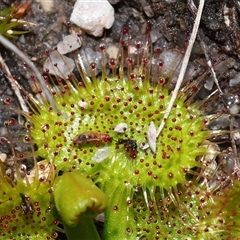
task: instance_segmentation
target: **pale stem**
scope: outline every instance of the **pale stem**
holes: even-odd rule
[[[164,115],[160,125],[157,131],[157,137],[158,137],[162,130],[165,124],[165,122],[169,115],[176,99],[184,77],[188,64],[193,45],[195,41],[199,26],[201,18],[205,0],[200,0],[200,1],[197,13],[194,24],[193,30],[191,36],[189,40],[189,43],[183,59],[180,71],[175,88],[173,92],[172,91],[172,96]]]

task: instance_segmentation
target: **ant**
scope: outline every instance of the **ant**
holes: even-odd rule
[[[129,156],[133,159],[135,159],[137,156],[137,144],[135,140],[129,139],[117,139],[119,140],[115,143],[118,145],[123,144],[124,146],[124,148],[127,153],[129,153]]]

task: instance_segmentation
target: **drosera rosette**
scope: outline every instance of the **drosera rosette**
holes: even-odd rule
[[[199,187],[202,194],[210,196],[206,206],[211,209],[214,205],[220,207],[215,200],[211,201],[216,191],[208,190],[201,182],[205,170],[211,169],[204,161],[200,161],[201,157],[212,153],[205,145],[207,139],[212,137],[215,133],[207,129],[207,124],[219,115],[205,116],[200,108],[205,102],[192,103],[201,77],[182,88],[159,136],[156,131],[163,117],[171,97],[169,87],[174,74],[168,75],[169,71],[163,71],[164,63],[161,59],[161,52],[158,48],[156,53],[152,51],[152,47],[148,32],[141,43],[131,38],[129,29],[124,27],[116,59],[107,59],[107,45],[100,45],[102,69],[102,77],[98,77],[95,72],[96,66],[95,62],[89,63],[87,71],[80,56],[76,59],[81,77],[80,82],[72,73],[65,78],[49,75],[49,70],[45,68],[45,75],[46,87],[51,91],[56,107],[50,105],[41,91],[39,92],[40,100],[35,99],[27,94],[29,104],[33,113],[22,113],[31,124],[29,135],[31,142],[37,145],[36,155],[43,158],[55,167],[57,171],[80,173],[89,176],[108,197],[108,204],[104,229],[104,239],[134,239],[139,238],[154,239],[168,238],[168,234],[171,230],[171,239],[186,238],[190,233],[192,239],[200,236],[204,239],[208,239],[209,235],[201,228],[195,235],[196,221],[202,221],[188,210],[185,200],[192,181],[194,190]],[[53,61],[50,54],[49,61],[57,72],[61,71],[58,64]],[[193,197],[194,208],[197,216],[200,202]],[[211,215],[208,219],[209,224],[215,216]],[[211,232],[214,236],[218,236],[219,231]],[[181,232],[183,224],[187,228]],[[213,155],[217,155],[219,151],[215,151]]]
[[[59,222],[57,218],[53,213],[54,204],[52,184],[55,177],[55,171],[53,166],[48,162],[43,161],[39,164],[36,164],[35,168],[30,173],[27,169],[26,165],[20,163],[26,158],[21,154],[21,158],[17,157],[15,152],[13,150],[13,155],[11,158],[1,153],[0,170],[0,177],[1,181],[0,188],[1,193],[0,206],[0,233],[1,239],[24,239],[22,240],[31,239],[56,239],[58,235],[57,231],[61,230],[58,226]],[[5,124],[8,129],[9,130],[8,124]],[[3,138],[1,137],[1,142]]]
[[[9,235],[13,240],[15,235],[22,239],[37,239],[41,238],[48,239],[54,239],[58,237],[58,232],[63,232],[71,239],[75,239],[82,236],[94,239],[100,239],[93,223],[92,218],[104,210],[107,204],[106,195],[89,179],[76,171],[71,173],[67,172],[59,176],[53,164],[47,160],[35,161],[38,157],[34,150],[34,145],[28,133],[30,132],[33,126],[30,122],[26,122],[24,126],[19,125],[16,120],[12,116],[9,120],[5,121],[6,134],[0,137],[0,143],[10,145],[13,154],[10,157],[3,153],[0,154],[1,163],[1,184],[3,195],[3,200],[0,205],[5,208],[5,212],[11,212],[12,216],[5,215],[1,210],[1,219],[4,220],[1,230],[1,236],[5,239],[9,239]],[[9,107],[17,112],[21,112],[12,105],[10,98],[4,100]],[[21,145],[27,145],[20,148],[28,150],[19,153],[17,145],[21,141]],[[21,128],[13,136],[12,132],[17,126]],[[10,204],[4,204],[7,200],[6,196],[14,196],[9,198]],[[71,190],[68,189],[69,185],[71,185]],[[38,227],[34,226],[38,223]],[[20,199],[21,204],[18,204]],[[64,226],[64,231],[61,227]],[[67,197],[62,198],[63,195]],[[28,231],[27,235],[25,231]]]
[[[105,45],[100,46],[104,68],[102,78],[98,79],[95,74],[95,63],[89,63],[90,78],[86,73],[86,69],[80,68],[82,78],[80,82],[73,75],[69,75],[67,79],[51,76],[46,68],[44,80],[51,91],[59,111],[47,104],[42,94],[43,104],[34,100],[33,109],[36,109],[33,114],[25,114],[28,121],[32,123],[33,127],[30,133],[32,141],[38,146],[36,154],[50,161],[58,170],[71,171],[80,171],[90,176],[94,181],[108,196],[108,208],[106,212],[105,233],[105,238],[109,239],[114,234],[119,239],[140,236],[150,237],[156,233],[139,231],[137,225],[141,229],[145,229],[146,222],[142,219],[136,222],[131,217],[133,213],[130,207],[140,194],[147,206],[146,211],[151,215],[149,208],[149,202],[154,201],[155,195],[159,194],[163,200],[163,206],[167,208],[168,202],[179,205],[178,187],[188,182],[187,176],[198,174],[194,169],[205,167],[196,157],[208,154],[208,149],[203,146],[204,141],[212,135],[205,127],[213,117],[203,116],[200,110],[191,101],[195,93],[199,79],[182,89],[159,137],[156,140],[156,130],[163,116],[171,97],[168,87],[172,79],[162,69],[164,64],[161,60],[160,50],[153,54],[150,52],[151,44],[148,34],[143,37],[144,41],[136,43],[131,39],[129,29],[123,28],[120,47],[116,59],[107,59]],[[56,69],[56,73],[60,71],[58,65],[52,60],[50,55],[50,61]],[[108,61],[111,70],[107,76],[105,65]],[[152,59],[160,56],[157,63],[152,67]],[[50,85],[57,80],[58,85],[54,87]],[[153,207],[154,214],[158,214],[158,210]],[[121,221],[121,229],[117,223]],[[105,135],[110,137],[104,140]],[[130,48],[132,54],[128,53]],[[180,219],[178,224],[182,224]]]

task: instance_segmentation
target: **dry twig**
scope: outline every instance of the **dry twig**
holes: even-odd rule
[[[194,24],[193,30],[191,36],[189,40],[189,44],[185,53],[182,63],[180,71],[175,88],[173,92],[172,91],[172,96],[168,106],[166,110],[160,125],[157,131],[157,137],[158,137],[162,130],[165,124],[165,122],[169,115],[176,99],[183,80],[188,64],[190,56],[197,34],[201,18],[205,0],[200,0],[200,1],[197,13]]]
[[[47,99],[53,108],[59,112],[60,112],[51,94],[47,88],[45,84],[44,80],[41,74],[38,69],[34,66],[30,59],[21,51],[11,42],[6,38],[4,36],[0,35],[0,41],[3,45],[7,47],[24,61],[25,61],[28,66],[32,71],[35,75],[37,79],[38,79],[41,86],[41,88]]]
[[[16,95],[22,110],[26,112],[28,112],[28,108],[26,104],[24,99],[23,99],[20,91],[20,87],[18,83],[13,77],[8,67],[5,63],[3,59],[1,53],[0,55],[0,66],[4,73],[6,77],[9,81],[13,90]]]

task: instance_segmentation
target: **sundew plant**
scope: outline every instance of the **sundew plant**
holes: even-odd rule
[[[100,213],[104,213],[104,225],[101,239],[219,239],[240,239],[239,200],[240,185],[238,178],[238,157],[228,152],[221,152],[217,144],[212,142],[212,138],[227,132],[209,130],[208,125],[224,113],[210,115],[206,113],[205,108],[217,96],[213,94],[203,100],[197,100],[196,96],[208,72],[182,86],[166,119],[165,114],[172,97],[172,81],[179,72],[176,68],[181,64],[182,58],[174,60],[167,68],[161,58],[166,49],[154,48],[151,42],[148,23],[145,35],[141,35],[141,41],[135,41],[129,28],[123,28],[116,58],[109,59],[106,53],[107,45],[100,44],[99,49],[101,56],[101,72],[97,74],[97,65],[93,62],[83,63],[83,58],[88,59],[76,50],[70,55],[76,64],[80,78],[71,73],[64,77],[60,74],[62,69],[52,56],[52,51],[47,51],[49,63],[55,70],[55,75],[48,68],[44,69],[45,86],[41,86],[28,65],[24,66],[31,74],[32,79],[40,89],[37,98],[26,92],[23,87],[19,87],[29,108],[29,112],[16,109],[11,105],[11,99],[3,99],[3,104],[21,114],[26,120],[20,133],[24,142],[29,144],[30,148],[28,153],[16,154],[14,149],[15,139],[11,132],[12,127],[19,124],[13,117],[5,122],[7,135],[1,137],[1,142],[12,146],[12,166],[7,168],[7,160],[1,159],[0,184],[0,231],[1,239],[46,239],[57,238],[57,231],[65,231],[69,240],[84,239],[100,239],[93,224],[93,218]],[[25,159],[32,159],[35,167],[29,171],[20,162]],[[70,69],[65,59],[55,48],[53,52],[64,62],[66,70]],[[77,40],[81,43],[85,39],[78,33]],[[158,130],[163,120],[163,129]]]

